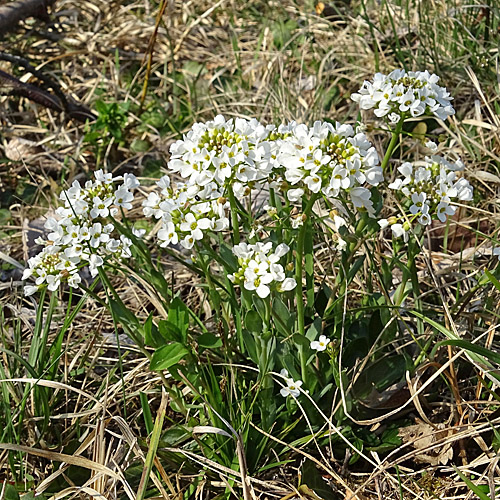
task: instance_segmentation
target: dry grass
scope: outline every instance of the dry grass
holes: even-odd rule
[[[474,230],[478,229],[496,239],[500,192],[500,102],[489,59],[482,67],[454,32],[468,14],[476,17],[468,26],[473,28],[482,22],[478,8],[471,15],[460,1],[455,9],[443,1],[414,2],[408,12],[394,4],[368,5],[366,19],[358,2],[338,3],[340,14],[330,20],[316,14],[312,3],[221,0],[217,2],[169,1],[156,36],[147,97],[143,110],[129,114],[124,145],[111,140],[100,158],[101,165],[114,170],[159,175],[155,161],[164,163],[170,142],[194,122],[221,113],[230,116],[256,117],[268,122],[354,119],[356,111],[348,96],[374,73],[378,57],[381,71],[394,68],[405,51],[416,54],[414,63],[408,56],[409,70],[424,62],[438,73],[457,98],[458,117],[444,128],[453,137],[452,148],[463,157],[478,192],[477,201],[457,223],[461,243],[444,251],[424,251],[421,263],[422,296],[440,294],[447,328],[497,349],[498,294],[487,302],[475,285],[481,269],[488,266],[491,243]],[[35,401],[29,401],[22,440],[17,444],[0,443],[0,479],[12,480],[7,450],[23,452],[19,464],[31,478],[27,487],[52,498],[136,498],[137,486],[125,472],[133,465],[139,471],[144,467],[147,445],[139,394],[146,394],[154,418],[161,399],[162,379],[148,370],[147,360],[123,337],[117,346],[112,319],[98,302],[89,300],[64,337],[61,382],[38,380],[38,384],[50,388],[50,399],[55,403],[48,436],[37,435]],[[475,498],[471,492],[467,495],[451,463],[493,490],[499,486],[498,452],[483,439],[499,422],[497,385],[485,398],[475,375],[488,376],[480,365],[471,363],[468,373],[457,371],[467,353],[450,349],[447,359],[421,365],[415,375],[391,393],[377,394],[363,404],[378,413],[358,423],[377,433],[395,415],[412,420],[417,426],[406,430],[403,444],[387,454],[365,451],[363,467],[337,463],[332,450],[295,447],[296,454],[313,460],[338,498],[387,499]],[[52,29],[33,19],[3,41],[3,50],[22,55],[59,82],[65,92],[91,108],[97,99],[138,104],[146,72],[145,61],[158,7],[154,1],[58,0]],[[0,98],[4,160],[0,166],[0,189],[9,202],[10,218],[3,228],[0,257],[8,264],[25,262],[30,251],[29,225],[55,203],[56,188],[95,169],[96,153],[83,139],[86,127],[22,99]],[[216,472],[211,479],[205,478],[191,494],[196,498],[206,498],[214,485],[241,492],[239,474],[192,452],[166,446],[150,477],[162,498],[188,498],[190,479],[205,467]],[[20,270],[8,265],[3,272],[1,288],[3,345],[12,348],[20,338],[20,353],[26,355],[33,329],[36,303],[21,296]],[[250,478],[248,498],[317,498],[297,489],[296,470],[292,466]],[[145,318],[155,305],[152,292],[134,275],[116,275],[116,282],[125,303]],[[194,277],[173,262],[167,262],[187,303],[202,306],[203,297]],[[3,379],[13,401],[13,416],[25,388],[35,381],[9,372],[9,353],[2,349]],[[327,239],[318,246],[319,264],[331,274]],[[132,152],[130,146],[137,138],[149,143],[148,152]],[[162,121],[140,126],[148,112],[160,114]],[[353,283],[352,300],[365,294],[365,284]],[[166,423],[190,417],[167,409]],[[70,472],[75,465],[89,474],[78,482]],[[65,312],[61,307],[51,330],[53,339]],[[464,289],[471,290],[469,301],[454,307]],[[340,433],[325,415],[324,432]],[[400,344],[418,341],[410,330]],[[376,145],[382,140],[377,130],[369,131]],[[438,391],[441,397],[427,402],[426,395]],[[74,479],[79,485],[57,490],[59,484],[71,484]],[[380,241],[380,256],[391,243]],[[476,58],[491,55],[489,46]],[[175,469],[180,454],[184,455],[182,466]],[[464,237],[470,252],[462,252]],[[424,330],[422,339],[428,339],[430,330]],[[360,374],[364,361],[355,368]],[[402,21],[393,28],[390,21]],[[13,69],[6,62],[0,68]]]

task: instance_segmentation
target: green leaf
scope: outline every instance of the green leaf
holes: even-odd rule
[[[255,340],[253,336],[248,330],[244,329],[242,332],[243,339],[245,346],[252,361],[256,364],[258,364],[259,360],[258,356],[257,351]]]
[[[19,494],[16,489],[13,485],[7,483],[6,485],[5,483],[5,488],[4,495],[1,497],[7,500],[19,500]],[[0,492],[3,487],[2,483],[0,483]]]
[[[452,464],[452,466],[460,477],[466,484],[470,490],[476,494],[480,499],[481,500],[491,500],[490,496],[484,492],[482,490],[478,485],[476,485],[469,479],[456,467]]]
[[[189,325],[189,310],[179,297],[176,297],[171,301],[168,313],[168,321],[173,324],[176,325],[180,332],[183,343],[185,343],[187,339],[187,333]]]
[[[108,113],[108,109],[109,109],[107,104],[100,100],[97,100],[94,105],[96,107],[95,108],[100,115],[104,115]]]
[[[308,329],[306,333],[306,338],[310,341],[317,340],[321,334],[322,330],[322,318],[318,317],[313,322]]]
[[[164,346],[156,350],[153,355],[150,364],[150,369],[154,371],[158,371],[167,369],[181,361],[189,352],[182,344],[176,342],[165,346]]]
[[[361,255],[354,263],[350,268],[347,277],[347,283],[350,283],[354,278],[357,273],[361,268],[363,265],[365,259],[365,255]]]
[[[210,333],[204,333],[197,338],[197,342],[200,347],[211,349],[217,348],[223,346],[222,339]]]
[[[498,280],[489,270],[485,269],[484,272],[484,273],[488,278],[491,283],[500,291],[500,283]]]
[[[489,349],[473,343],[467,341],[461,340],[448,340],[437,343],[433,349],[431,354],[431,358],[434,357],[436,352],[439,347],[449,345],[457,347],[483,356],[493,362],[500,364],[500,354],[497,353]]]
[[[287,337],[293,333],[294,321],[294,317],[291,313],[287,307],[279,297],[275,297],[272,304],[272,308],[274,323],[278,331]]]
[[[172,323],[168,320],[160,320],[158,324],[158,328],[159,332],[164,339],[168,342],[169,341],[182,342],[183,340],[180,329],[176,325]]]
[[[135,153],[142,153],[147,152],[151,148],[151,144],[148,141],[135,138],[132,142],[130,146],[131,151]]]
[[[295,345],[298,346],[302,346],[306,351],[310,349],[310,342],[306,336],[296,333],[298,334],[294,334],[292,338]]]
[[[256,293],[252,293],[252,301],[254,305],[256,310],[264,321],[266,317],[266,306],[264,300],[259,297]]]
[[[259,314],[253,310],[249,310],[245,317],[245,327],[251,332],[257,333],[261,333],[263,329],[263,323],[261,318]]]
[[[310,459],[306,459],[302,467],[301,482],[301,486],[306,486],[310,489],[320,498],[324,500],[340,500],[342,497],[334,491],[332,487],[324,480],[314,464]],[[315,498],[311,495],[306,497],[309,498]],[[309,493],[301,489],[305,493]]]
[[[137,344],[141,347],[143,344],[143,340],[140,336],[142,332],[142,326],[139,321],[131,311],[127,309],[123,303],[110,298],[109,302],[111,306],[112,313],[116,321],[118,321],[127,335]]]
[[[153,322],[153,312],[148,317],[145,323],[143,328],[144,332],[145,343],[150,346],[155,348],[163,346],[168,339],[165,339],[160,333],[157,326]]]
[[[8,221],[10,221],[12,217],[12,216],[9,210],[7,209],[0,209],[0,226],[6,225]]]

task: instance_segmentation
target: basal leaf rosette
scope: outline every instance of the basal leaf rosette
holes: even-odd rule
[[[409,230],[415,222],[423,226],[428,226],[434,220],[438,220],[443,223],[457,211],[454,203],[462,201],[470,201],[473,197],[473,189],[468,180],[459,175],[465,167],[461,160],[450,161],[443,157],[436,155],[425,158],[423,162],[415,163],[405,162],[398,168],[399,176],[388,187],[396,192],[402,203],[407,208],[408,213],[378,221],[382,228],[390,226],[394,236],[398,237],[402,236],[407,242]]]
[[[293,127],[286,139],[282,141],[278,158],[285,179],[289,185],[286,195],[289,201],[294,202],[301,200],[305,196],[308,200],[312,195],[323,194],[328,200],[350,198],[355,208],[373,215],[374,211],[370,192],[366,185],[377,186],[383,179],[383,174],[379,164],[378,154],[362,131],[356,130],[350,125],[337,123],[334,125],[330,123],[317,121],[312,128],[302,124]]]
[[[265,141],[272,127],[265,127],[255,119],[247,120],[239,118],[226,120],[222,115],[217,115],[214,120],[203,123],[196,123],[182,139],[175,142],[170,148],[171,158],[168,164],[169,170],[180,174],[188,185],[202,187],[210,183],[215,183],[219,189],[224,190],[231,186],[236,196],[240,198],[248,194],[255,184],[267,178],[270,168],[271,144]]]
[[[390,122],[396,123],[402,118],[426,115],[433,115],[443,120],[455,113],[451,102],[452,98],[446,88],[438,85],[439,77],[427,71],[407,72],[401,68],[393,71],[387,75],[380,73],[376,73],[372,81],[365,81],[358,92],[351,95],[352,100],[358,103],[362,110],[374,109],[375,116],[388,118]]]
[[[191,185],[180,182],[172,184],[168,176],[164,176],[157,183],[157,190],[149,194],[148,198],[143,203],[143,212],[146,217],[153,217],[161,220],[161,227],[157,235],[161,247],[179,244],[187,249],[193,248],[197,241],[201,241],[207,234],[225,230],[229,228],[229,220],[226,215],[229,208],[228,202],[214,181],[203,186]]]
[[[30,295],[44,287],[55,292],[63,283],[77,289],[82,280],[78,270],[88,265],[92,277],[96,276],[100,267],[108,256],[115,256],[119,258],[127,258],[131,256],[130,248],[132,241],[124,235],[116,235],[113,220],[120,210],[132,208],[133,192],[140,184],[133,174],[115,177],[100,170],[95,172],[93,180],[87,181],[83,187],[75,180],[71,187],[61,193],[60,200],[65,204],[55,210],[55,217],[48,217],[44,227],[48,232],[47,239],[39,238],[35,242],[45,246],[41,252],[28,260],[28,266],[23,273],[23,280],[30,278],[35,281],[35,285],[25,285],[25,295]]]
[[[272,242],[263,243],[259,242],[253,244],[241,243],[233,247],[232,252],[238,259],[239,269],[234,273],[227,276],[232,283],[242,286],[245,290],[255,291],[259,297],[264,298],[268,297],[273,290],[280,293],[294,289],[297,285],[295,278],[287,277],[283,267],[279,262],[281,258],[288,253],[289,247],[283,243],[280,244],[273,250]]]

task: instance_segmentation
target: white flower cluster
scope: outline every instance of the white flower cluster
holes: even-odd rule
[[[361,187],[366,183],[374,187],[383,181],[383,173],[379,163],[378,153],[361,131],[354,132],[353,126],[316,121],[311,128],[303,124],[292,126],[285,139],[281,142],[277,160],[282,168],[284,178],[293,188],[288,190],[287,197],[290,201],[300,201],[306,192],[310,198],[311,193],[321,193],[328,198],[334,199],[348,193],[355,208],[367,211],[371,216],[373,212],[373,205],[370,199],[372,193],[365,187]]]
[[[283,267],[278,261],[289,251],[289,247],[285,244],[279,244],[273,252],[271,242],[263,243],[259,243],[253,244],[241,243],[233,247],[232,251],[238,258],[239,270],[233,274],[227,276],[232,283],[242,285],[246,290],[255,291],[262,298],[266,298],[270,293],[272,288],[279,292],[293,290],[297,284],[294,278],[286,277]]]
[[[168,166],[170,171],[178,173],[192,189],[196,187],[201,190],[208,184],[213,183],[220,189],[224,190],[231,185],[236,197],[242,197],[249,193],[249,189],[254,186],[260,181],[267,179],[272,167],[271,160],[272,152],[270,143],[265,140],[273,127],[264,127],[256,119],[248,120],[238,118],[226,120],[222,115],[217,115],[214,120],[204,123],[195,123],[192,128],[182,139],[175,142],[170,148],[171,156]]]
[[[206,123],[196,123],[186,135],[171,146],[171,159],[168,164],[169,170],[180,175],[185,181],[187,190],[202,198],[207,185],[213,185],[222,195],[227,196],[229,188],[240,201],[256,189],[274,189],[287,195],[289,201],[295,202],[312,193],[321,193],[330,198],[336,198],[348,192],[355,207],[373,213],[369,190],[361,186],[366,183],[375,186],[383,180],[382,171],[378,164],[378,156],[375,149],[362,132],[354,130],[350,125],[332,124],[318,121],[311,127],[293,122],[276,127],[272,125],[264,126],[256,120],[233,119],[227,120],[219,114],[214,120]]]
[[[380,220],[379,224],[383,227],[390,226],[393,233],[396,237],[404,236],[405,242],[408,237],[407,233],[415,219],[422,225],[427,226],[436,218],[445,223],[448,217],[455,215],[456,207],[451,204],[453,200],[470,201],[473,196],[473,188],[465,178],[457,176],[457,172],[465,168],[463,163],[459,160],[451,162],[440,156],[425,157],[425,161],[417,165],[407,162],[403,163],[398,169],[401,176],[389,185],[391,189],[401,192],[406,198],[409,208],[410,215],[399,220],[395,217]]]
[[[146,217],[153,217],[162,221],[162,226],[158,233],[158,238],[162,247],[180,243],[184,248],[191,249],[197,241],[202,240],[207,231],[221,231],[229,228],[229,220],[225,215],[230,206],[213,181],[207,184],[202,189],[182,183],[171,185],[169,176],[164,176],[156,183],[160,189],[159,193],[155,192],[150,193],[148,197],[143,203],[143,212]]]
[[[297,398],[300,394],[300,388],[303,383],[301,380],[294,381],[293,378],[290,378],[287,370],[282,368],[280,375],[285,378],[286,387],[281,388],[280,393],[284,398],[290,395]]]
[[[443,120],[455,113],[454,109],[451,103],[452,98],[445,88],[438,85],[439,77],[426,71],[410,72],[400,69],[392,71],[388,76],[381,73],[375,73],[373,81],[365,81],[358,92],[351,95],[352,100],[359,103],[360,108],[365,110],[375,108],[374,112],[376,116],[381,117],[387,116],[392,123],[396,123],[402,118],[410,116],[415,117],[426,114],[435,116]]]
[[[131,240],[123,235],[118,238],[113,238],[114,225],[106,221],[106,218],[115,216],[121,208],[130,210],[134,196],[132,191],[140,185],[134,174],[126,174],[122,177],[115,177],[100,170],[95,172],[93,181],[89,179],[83,187],[75,180],[69,189],[61,193],[60,198],[65,204],[56,210],[56,217],[49,217],[44,226],[49,232],[46,240],[38,238],[37,243],[45,245],[42,251],[28,261],[28,266],[25,270],[22,279],[34,278],[36,285],[27,285],[24,289],[25,295],[30,295],[45,286],[52,291],[57,290],[63,282],[77,289],[81,279],[79,269],[88,265],[92,276],[97,276],[98,267],[103,265],[105,256],[112,254],[124,258],[130,257]],[[114,188],[117,181],[123,181],[118,188]]]

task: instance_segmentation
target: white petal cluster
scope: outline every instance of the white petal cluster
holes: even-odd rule
[[[60,198],[64,205],[56,209],[56,217],[49,217],[45,223],[45,228],[48,232],[47,240],[38,239],[37,243],[45,245],[44,249],[37,255],[29,260],[22,279],[34,278],[35,285],[27,285],[24,290],[26,295],[31,295],[44,286],[53,291],[57,290],[62,283],[67,283],[70,287],[78,288],[81,278],[78,272],[83,266],[88,266],[93,277],[97,275],[99,266],[103,265],[105,256],[112,254],[122,258],[131,257],[130,247],[133,242],[122,234],[119,238],[113,238],[114,225],[106,219],[117,214],[120,209],[130,209],[134,198],[133,191],[140,185],[134,174],[126,174],[122,177],[115,177],[100,170],[94,173],[94,180],[88,180],[83,187],[75,180],[71,187],[61,193]],[[115,187],[120,180],[120,185]]]
[[[370,190],[364,185],[375,186],[383,181],[383,174],[376,151],[362,131],[355,131],[351,125],[316,121],[311,128],[303,124],[291,126],[285,139],[281,141],[277,159],[283,176],[290,187],[286,194],[288,199],[293,202],[301,200],[304,195],[308,198],[314,193],[320,193],[331,199],[344,197],[348,194],[355,208],[373,214],[373,205]]]
[[[388,187],[403,194],[410,213],[405,217],[403,223],[394,217],[378,221],[382,227],[390,226],[393,233],[397,238],[403,236],[407,241],[407,233],[411,226],[410,222],[416,221],[424,226],[429,225],[433,220],[437,219],[444,223],[448,217],[455,215],[456,207],[451,204],[455,201],[470,201],[473,196],[473,188],[464,177],[459,177],[457,173],[465,168],[463,163],[459,160],[451,162],[440,156],[434,155],[425,158],[425,161],[415,165],[409,162],[404,163],[397,169],[401,175]]]
[[[176,142],[170,148],[171,158],[168,164],[169,171],[180,175],[189,190],[204,191],[207,185],[212,185],[226,197],[229,188],[240,201],[254,190],[272,188],[283,194],[292,202],[301,202],[303,195],[308,196],[312,193],[321,193],[330,198],[337,198],[348,193],[355,208],[373,213],[373,208],[369,192],[365,185],[376,186],[384,179],[376,150],[360,130],[356,131],[350,125],[332,124],[318,121],[311,127],[293,122],[276,127],[272,125],[263,125],[256,120],[234,119],[227,120],[220,114],[214,120],[206,123],[196,123],[183,139]]]
[[[422,115],[433,115],[443,120],[455,113],[454,109],[451,103],[452,98],[445,88],[438,85],[439,77],[426,71],[408,72],[398,68],[387,75],[380,73],[375,74],[373,81],[365,81],[358,92],[351,95],[352,100],[358,103],[361,109],[374,109],[375,115],[379,117],[387,116],[390,122],[396,123],[403,117],[416,117]]]
[[[242,285],[247,290],[254,291],[262,298],[266,298],[270,294],[272,289],[281,292],[292,290],[296,287],[296,280],[286,276],[283,266],[278,261],[289,251],[289,247],[283,243],[278,245],[274,251],[273,251],[271,242],[263,243],[259,242],[254,244],[241,243],[233,247],[232,251],[238,258],[239,268],[237,272],[228,276],[230,281],[238,285]]]
[[[265,127],[255,119],[247,120],[239,118],[226,120],[222,115],[217,115],[214,120],[203,123],[196,123],[182,139],[175,142],[170,148],[171,158],[168,164],[169,170],[180,175],[185,181],[188,186],[197,186],[202,188],[208,184],[212,183],[222,190],[231,185],[237,197],[242,197],[249,193],[248,188],[267,178],[272,165],[270,161],[272,155],[271,144],[265,140],[273,127]]]
[[[151,193],[143,203],[143,211],[145,216],[161,219],[162,226],[157,235],[162,247],[179,244],[188,249],[192,248],[196,242],[202,240],[207,231],[222,231],[229,228],[229,220],[226,215],[229,208],[229,204],[213,181],[203,186],[191,186],[185,183],[179,183],[172,185],[168,176],[163,176],[157,184],[159,190]]]
[[[284,398],[290,395],[297,398],[300,394],[300,388],[304,383],[300,380],[294,381],[293,378],[290,378],[286,369],[281,369],[280,375],[284,377],[286,385],[285,387],[281,388],[280,393]]]

